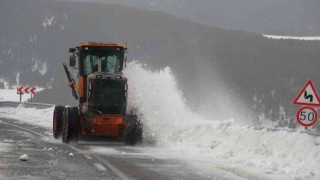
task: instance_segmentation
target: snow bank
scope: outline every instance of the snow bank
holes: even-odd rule
[[[10,89],[6,87],[6,89],[0,89],[0,101],[12,101],[19,102],[20,100],[20,95],[17,94],[17,89]],[[29,94],[25,94],[23,95],[22,96],[22,102],[27,102],[31,97],[31,95]],[[36,91],[38,92],[44,90],[44,88],[39,87],[35,87],[37,88]]]
[[[31,124],[50,129],[52,128],[52,119],[53,115],[54,107],[45,109],[27,108],[26,108],[21,105],[16,108],[10,107],[1,107],[0,110],[0,117],[3,118],[7,118],[19,120],[23,122]]]
[[[17,94],[17,90],[15,89],[0,89],[0,101],[18,101],[20,100],[20,96]],[[22,101],[28,101],[26,100],[30,98],[30,95],[23,95],[22,97]]]
[[[277,131],[257,130],[236,124],[234,120],[216,121],[213,119],[206,119],[190,111],[183,100],[181,92],[177,88],[175,80],[169,68],[165,68],[159,71],[154,72],[144,69],[141,65],[134,63],[130,63],[124,73],[129,77],[129,107],[138,107],[143,116],[144,131],[144,137],[148,140],[154,141],[156,146],[166,148],[172,151],[188,156],[196,156],[200,155],[204,157],[227,162],[224,168],[230,170],[230,163],[233,163],[247,173],[254,174],[260,172],[254,177],[263,177],[272,178],[285,176],[288,179],[320,179],[320,172],[319,168],[320,162],[320,146],[317,145],[317,138],[309,135],[298,132]]]

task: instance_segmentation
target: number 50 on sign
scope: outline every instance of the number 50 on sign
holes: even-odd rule
[[[317,122],[318,116],[317,112],[314,108],[307,106],[305,107],[301,107],[303,108],[299,109],[296,115],[297,121],[303,126],[308,127],[313,125]]]

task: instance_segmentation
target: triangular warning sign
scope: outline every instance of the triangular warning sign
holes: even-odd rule
[[[311,80],[310,79],[307,83],[296,98],[293,103],[294,104],[305,105],[320,106],[320,99],[318,94]]]

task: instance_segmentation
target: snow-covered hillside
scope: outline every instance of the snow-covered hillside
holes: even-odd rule
[[[173,15],[209,25],[226,29],[243,30],[250,32],[261,33],[276,32],[282,34],[319,35],[319,25],[318,21],[319,17],[318,9],[319,5],[319,1],[301,0],[269,0],[265,1],[259,0],[244,0],[240,1],[230,0],[203,0],[199,1],[193,0],[132,0],[68,0],[70,1],[93,2],[98,2],[119,4],[155,11],[165,12]]]
[[[306,37],[302,37],[288,36],[284,36],[268,35],[262,35],[271,39],[286,39],[301,40],[309,40],[307,41],[314,40],[320,40],[320,37],[318,36]]]

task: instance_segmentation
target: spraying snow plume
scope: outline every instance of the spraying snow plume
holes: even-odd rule
[[[268,177],[265,179],[275,178],[275,176],[290,179],[320,179],[320,173],[318,169],[320,163],[320,150],[319,146],[320,139],[300,132],[289,132],[284,129],[279,131],[256,130],[249,127],[238,125],[234,120],[216,121],[213,119],[207,119],[195,113],[190,111],[177,87],[176,81],[169,68],[165,68],[161,70],[153,72],[145,69],[142,65],[133,62],[128,64],[128,68],[123,72],[129,78],[129,87],[128,108],[138,107],[143,116],[142,120],[144,127],[144,138],[151,139],[156,142],[156,146],[165,148],[177,152],[186,156],[195,156],[200,155],[210,159],[227,162],[230,171],[230,163],[249,174],[258,174],[257,178]]]
[[[190,119],[199,119],[193,115],[187,107],[182,97],[182,93],[178,89],[174,77],[168,67],[157,72],[153,72],[146,70],[140,65],[133,62],[134,63],[129,63],[128,67],[124,72],[127,77],[131,77],[129,80],[129,92],[128,105],[129,109],[133,107],[138,107],[139,113],[143,114],[144,127],[148,134],[152,136],[152,138],[156,138],[158,143],[164,143],[169,141],[176,132],[175,131],[178,127],[182,127],[180,122],[188,123]],[[162,132],[166,130],[166,134]]]

